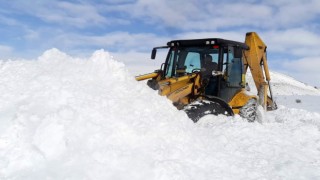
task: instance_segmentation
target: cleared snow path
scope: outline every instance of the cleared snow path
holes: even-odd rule
[[[177,111],[166,98],[160,97],[143,83],[138,83],[127,71],[123,64],[113,60],[107,52],[97,50],[89,59],[80,59],[69,56],[55,49],[44,52],[38,60],[0,61],[0,179],[40,180],[45,179],[175,179],[187,180],[202,179],[320,179],[320,114],[303,110],[286,108],[280,105],[278,110],[266,114],[267,124],[249,123],[239,117],[207,116],[197,124],[192,123],[183,112]]]

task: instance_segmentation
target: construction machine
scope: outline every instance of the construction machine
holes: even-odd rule
[[[152,73],[136,76],[137,81],[147,80],[147,85],[151,88],[158,91],[160,95],[165,96],[172,101],[174,105],[180,110],[184,110],[191,119],[196,122],[202,117],[209,114],[217,115],[222,114],[229,116],[238,114],[252,122],[257,119],[257,112],[258,106],[262,106],[264,110],[273,110],[278,107],[273,99],[270,82],[270,77],[267,60],[266,45],[255,32],[250,32],[246,34],[245,43],[218,38],[175,40],[168,42],[166,46],[152,48],[151,59],[155,59],[158,48],[159,49],[165,48],[169,49],[165,62],[162,64],[160,69],[156,70]],[[249,67],[258,93],[254,94],[248,91],[246,80],[246,75]]]

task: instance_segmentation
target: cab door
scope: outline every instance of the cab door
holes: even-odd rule
[[[242,77],[243,71],[242,50],[238,47],[228,46],[223,48],[222,63],[222,70],[224,75],[221,77],[220,84],[220,89],[219,94],[218,96],[227,102],[229,102],[234,96],[237,92],[241,91],[243,84],[243,79]]]

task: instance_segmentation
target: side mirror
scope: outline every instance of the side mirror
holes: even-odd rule
[[[152,51],[151,55],[151,59],[155,59],[157,51],[157,49],[153,48]]]

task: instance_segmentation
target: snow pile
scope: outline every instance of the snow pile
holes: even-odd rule
[[[291,77],[280,73],[274,72],[270,72],[272,88],[274,96],[275,95],[287,95],[285,96],[292,95],[315,95],[320,96],[320,90],[315,88],[311,86],[298,81]],[[255,86],[252,77],[250,73],[248,73],[247,76],[247,80],[252,90],[252,91],[256,93]]]
[[[148,171],[153,164],[151,151],[161,151],[161,148],[174,149],[173,145],[175,141],[189,141],[182,137],[190,135],[181,133],[178,127],[192,125],[183,112],[178,112],[169,101],[160,97],[154,92],[143,85],[139,85],[125,70],[124,65],[111,59],[108,53],[99,50],[88,60],[75,59],[54,49],[44,53],[37,61],[11,61],[2,63],[0,75],[1,86],[0,91],[0,101],[5,103],[0,104],[1,124],[0,154],[1,158],[0,178],[41,179],[48,177],[63,179],[67,178],[78,179],[109,179],[113,177],[130,177],[140,179],[145,176],[151,176],[152,172]],[[178,137],[171,132],[182,134]],[[144,168],[147,174],[141,173]],[[152,112],[159,109],[163,111]],[[154,106],[158,108],[149,109]]]
[[[269,124],[249,123],[240,117],[208,116],[202,119],[198,124],[194,124],[184,113],[175,109],[167,99],[159,96],[144,84],[136,82],[128,72],[123,64],[113,60],[107,52],[97,51],[88,59],[73,58],[55,49],[45,52],[38,60],[0,61],[0,179],[148,179],[303,179],[315,179],[320,178],[320,115],[303,110],[289,109],[282,106],[277,111],[265,114]]]

